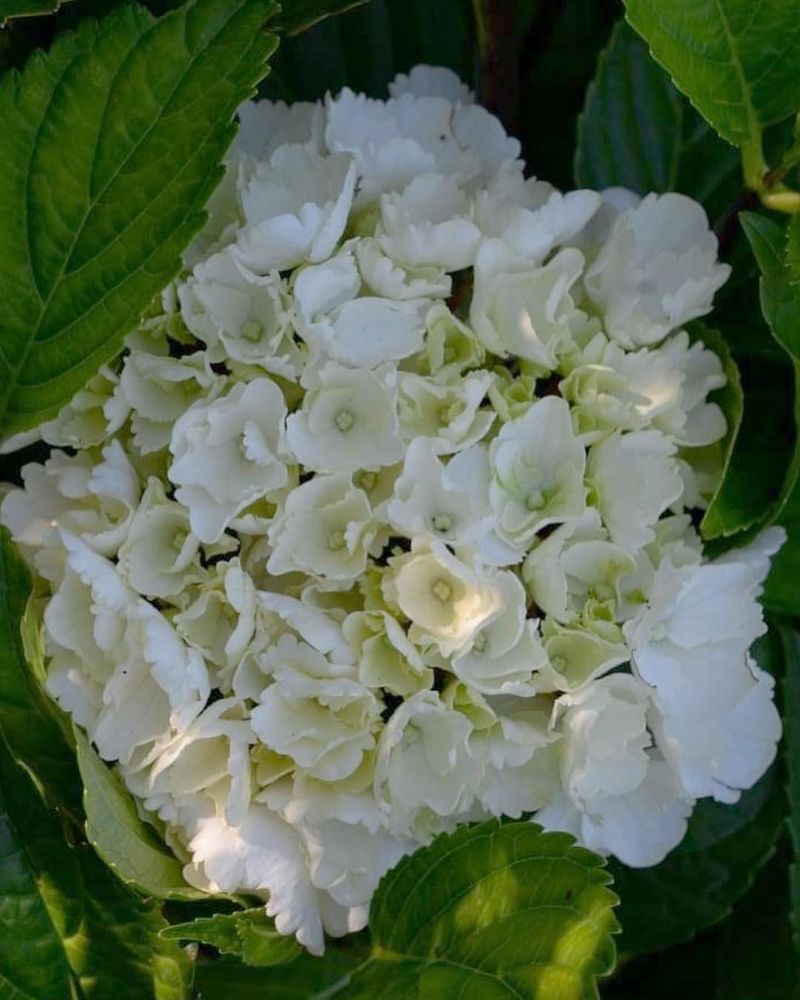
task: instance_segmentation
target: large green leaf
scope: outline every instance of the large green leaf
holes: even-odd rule
[[[0,185],[0,287],[4,310],[0,331],[0,427],[5,433],[30,427],[56,412],[104,361],[113,356],[150,301],[178,271],[181,251],[204,221],[203,207],[221,174],[221,160],[234,134],[233,112],[265,72],[264,60],[276,43],[261,27],[274,8],[269,0],[192,0],[157,21],[140,6],[119,6],[100,23],[85,19],[75,32],[58,37],[48,54],[34,54],[21,73],[7,73],[0,83],[0,133],[5,143]]]
[[[686,940],[725,917],[752,882],[758,870],[770,857],[783,824],[785,805],[783,788],[772,770],[735,805],[720,804],[708,799],[699,802],[692,816],[686,838],[660,865],[647,869],[631,869],[617,863],[610,864],[621,901],[618,915],[623,929],[619,945],[622,954],[642,954],[666,948]]]
[[[172,852],[159,841],[153,829],[140,818],[133,800],[114,771],[101,760],[82,731],[76,728],[75,733],[78,763],[84,787],[83,803],[86,816],[86,835],[99,855],[123,882],[148,895],[170,899],[204,899],[208,895],[188,885],[182,875],[182,865]]]
[[[784,627],[781,632],[785,660],[784,683],[784,724],[786,747],[787,794],[789,805],[789,817],[788,822],[794,856],[790,877],[791,919],[796,947],[800,948],[800,734],[800,635],[794,628]]]
[[[185,953],[170,942],[161,941],[156,934],[165,924],[158,911],[126,890],[86,845],[67,846],[59,820],[46,806],[29,775],[13,761],[4,744],[0,741],[0,924],[3,946],[0,950],[0,995],[6,1000],[140,1000],[183,1000],[188,994],[191,966]]]
[[[194,941],[213,946],[222,954],[236,956],[248,965],[260,967],[279,965],[291,962],[299,956],[302,950],[294,938],[277,932],[273,921],[267,917],[265,910],[262,906],[226,914],[216,914],[210,917],[201,917],[189,922],[173,925],[162,930],[160,935],[163,939],[175,941]]]
[[[452,1000],[587,1000],[598,997],[596,979],[613,969],[615,950],[611,935],[617,927],[611,908],[617,903],[601,859],[576,845],[568,834],[544,833],[534,823],[489,821],[437,838],[431,845],[399,863],[380,883],[370,909],[371,951],[358,963],[337,956],[334,969],[324,960],[305,959],[258,976],[262,994],[277,1000],[329,1000],[372,1000],[379,996],[400,1000],[427,997]],[[203,991],[206,1000],[255,998],[247,979],[238,993]]]
[[[614,29],[608,46],[600,55],[595,77],[587,93],[585,106],[578,124],[578,142],[574,176],[579,185],[599,189],[614,186],[623,186],[641,193],[678,190],[703,202],[713,219],[722,213],[735,197],[741,186],[739,158],[736,152],[719,139],[675,88],[669,77],[652,59],[644,42],[623,20]]]
[[[0,527],[0,730],[15,756],[31,770],[46,788],[49,798],[77,820],[81,815],[81,784],[72,750],[47,698],[43,693],[27,662],[23,642],[22,628],[24,623],[29,634],[29,645],[33,646],[37,638],[35,617],[26,613],[31,589],[31,577],[27,566],[15,548],[6,529]]]
[[[627,19],[649,44],[656,60],[664,66],[680,88],[723,138],[736,145],[759,142],[762,127],[789,117],[800,105],[800,27],[795,0],[626,0]]]

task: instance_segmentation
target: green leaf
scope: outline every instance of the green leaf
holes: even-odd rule
[[[575,165],[575,177],[578,185],[596,189],[623,186],[641,193],[677,190],[701,201],[713,219],[725,211],[741,189],[741,172],[738,154],[716,136],[675,88],[669,77],[652,59],[645,44],[626,22],[620,20],[615,27],[608,46],[600,55],[595,77],[588,90],[583,111],[578,123],[578,142]]]
[[[0,203],[7,207],[0,218],[0,297],[5,305],[0,337],[0,428],[6,434],[31,427],[58,411],[103,363],[113,357],[147,305],[180,269],[180,253],[204,220],[203,206],[221,176],[221,160],[234,135],[233,113],[264,73],[264,59],[275,47],[275,38],[260,29],[274,8],[268,0],[192,0],[157,21],[140,6],[125,5],[113,10],[101,23],[85,19],[74,33],[59,36],[47,54],[35,53],[21,73],[7,73],[0,82],[0,132],[4,137],[3,169],[0,173]]]
[[[168,940],[197,941],[214,947],[223,954],[236,956],[250,966],[267,966],[280,965],[291,962],[301,954],[302,950],[294,938],[278,933],[263,906],[227,914],[219,914],[168,927],[161,931],[161,937]]]
[[[737,904],[732,914],[713,930],[689,944],[635,960],[624,966],[619,977],[604,995],[605,1000],[756,1000],[797,1000],[800,995],[800,967],[793,951],[788,922],[788,895],[786,883],[787,851],[780,851],[760,872],[753,886]]]
[[[329,90],[334,93],[345,85],[377,97],[386,97],[387,85],[397,72],[407,72],[410,67],[420,62],[450,67],[469,83],[474,70],[473,27],[470,0],[376,0],[372,0],[359,8],[319,24],[303,35],[280,47],[270,75],[263,88],[264,95],[289,100],[317,100]]]
[[[513,997],[519,1000],[587,1000],[598,997],[596,980],[613,969],[615,952],[612,936],[617,927],[611,908],[617,903],[602,859],[576,845],[568,834],[546,833],[530,821],[502,823],[493,820],[438,837],[432,844],[399,863],[381,882],[370,907],[371,951],[359,964],[337,957],[334,972],[325,960],[304,959],[258,977],[262,994],[276,1000],[330,1000],[375,1000],[379,995],[398,1000],[427,997],[439,1000],[500,1000]],[[258,996],[249,990],[248,981],[229,1000]],[[206,1000],[224,996],[210,991]],[[208,982],[201,969],[200,982]]]
[[[785,230],[781,225],[765,215],[744,211],[740,216],[740,221],[747,236],[761,272],[760,297],[762,312],[774,337],[796,361],[800,360],[800,301],[791,284],[791,275],[784,262]]]
[[[33,646],[37,637],[36,617],[27,611],[32,584],[28,567],[17,551],[6,529],[0,527],[0,729],[13,754],[31,770],[46,789],[49,797],[77,821],[81,815],[81,786],[73,751],[57,719],[51,702],[42,691],[26,660],[22,631],[23,623],[29,635],[29,645]]]
[[[357,956],[342,950],[340,942],[329,942],[324,956],[318,959],[305,953],[289,964],[267,972],[230,960],[207,961],[198,963],[195,976],[195,984],[198,1000],[294,1000],[327,1000],[335,997],[341,1000],[348,995],[341,992],[349,983],[350,975],[362,964]],[[384,994],[385,1000],[402,1000],[398,994],[392,992]]]
[[[613,861],[610,866],[621,901],[618,916],[623,929],[619,944],[622,955],[635,955],[663,949],[684,941],[725,917],[752,882],[756,873],[772,854],[783,823],[785,804],[783,790],[773,769],[755,786],[744,793],[737,805],[722,804],[706,799],[699,801],[691,818],[686,838],[660,865],[647,869],[631,869]]]
[[[720,483],[703,517],[700,528],[704,538],[712,538],[719,534],[718,513],[724,501],[722,497],[724,484],[727,478],[743,418],[744,406],[744,397],[738,368],[727,345],[718,332],[696,321],[690,327],[693,338],[699,339],[720,358],[727,381],[725,386],[713,393],[711,399],[719,405],[725,416],[727,424],[726,436],[719,446],[722,451],[722,470]]]
[[[8,20],[13,18],[54,13],[66,0],[0,0],[0,26],[4,26]]]
[[[692,0],[625,0],[628,20],[649,44],[655,58],[670,74],[677,85],[724,139],[735,145],[759,142],[763,126],[780,121],[794,113],[800,105],[800,23],[795,0]]]
[[[616,956],[611,934],[617,929],[612,909],[616,903],[602,859],[577,846],[569,835],[543,832],[534,823],[490,821],[442,837],[396,866],[382,881],[371,906],[372,955],[363,968],[364,983],[391,984],[395,975],[418,983],[420,996],[545,996],[547,991],[566,998],[592,996],[596,977],[610,973]]]
[[[796,520],[788,521],[782,518],[787,531],[787,539],[780,551],[773,557],[770,572],[766,582],[762,602],[767,609],[774,613],[791,617],[800,617],[800,522]]]
[[[368,0],[282,0],[280,12],[271,24],[276,30],[292,35],[304,31],[325,18],[345,12],[368,2]]]
[[[787,626],[780,629],[785,663],[783,687],[784,701],[784,735],[786,747],[787,795],[789,806],[788,822],[794,859],[790,871],[791,924],[796,947],[800,950],[800,636],[796,629]]]
[[[800,365],[800,300],[795,300],[782,256],[784,236],[782,227],[767,217],[750,213],[741,213],[740,219],[761,271],[759,286],[761,312],[774,339],[787,353],[773,358],[749,356],[743,369],[744,409],[740,430],[722,482],[702,524],[704,537],[710,539],[728,536],[744,530],[755,530],[778,519],[786,506],[800,474]],[[750,335],[757,338],[757,328]]]
[[[608,47],[600,54],[595,77],[587,92],[586,103],[578,124],[578,143],[575,166],[576,183],[580,186],[598,189],[614,186],[624,186],[640,193],[673,190],[676,184],[682,137],[683,102],[668,77],[651,58],[644,43],[623,20],[614,27]]]
[[[141,1000],[149,996],[161,1000],[186,1000],[191,971],[187,955],[172,943],[160,941],[156,935],[165,923],[158,911],[126,890],[86,845],[67,846],[57,817],[47,808],[29,775],[14,763],[4,744],[0,743],[0,923],[3,945],[0,951],[0,995],[11,1000]]]
[[[786,264],[789,274],[789,279],[797,298],[800,299],[800,216],[792,216],[787,231],[786,254]]]
[[[145,894],[164,899],[206,899],[207,894],[188,885],[183,877],[181,864],[172,852],[159,841],[153,829],[140,818],[133,800],[115,772],[101,760],[82,731],[75,727],[77,758],[84,789],[83,803],[86,816],[86,835],[98,854],[122,881]]]

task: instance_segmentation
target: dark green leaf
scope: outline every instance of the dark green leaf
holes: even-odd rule
[[[595,77],[587,93],[585,106],[578,124],[578,144],[575,167],[576,181],[579,185],[597,189],[622,185],[638,192],[678,190],[699,200],[714,219],[724,212],[741,189],[741,169],[737,153],[719,139],[675,88],[669,77],[652,59],[645,44],[629,25],[622,21],[616,25],[607,48],[601,53]]]
[[[642,954],[667,948],[686,940],[725,917],[752,882],[756,873],[771,855],[783,824],[785,801],[782,787],[773,769],[735,805],[720,804],[708,799],[700,800],[693,813],[685,839],[660,865],[647,869],[631,869],[616,863],[610,865],[621,901],[618,915],[623,928],[619,946],[623,954]]]
[[[57,817],[46,807],[29,775],[14,763],[4,745],[0,743],[0,922],[3,946],[0,950],[0,996],[22,1000],[145,1000],[183,1000],[187,996],[191,969],[186,953],[171,943],[158,940],[157,933],[165,923],[157,910],[125,889],[86,845],[67,846]]]
[[[800,635],[794,628],[783,627],[781,633],[785,663],[783,688],[784,698],[784,722],[786,749],[787,793],[789,805],[789,817],[788,821],[794,858],[790,871],[791,922],[796,946],[800,949],[800,735]]]
[[[77,757],[84,788],[84,805],[87,837],[100,856],[122,881],[147,895],[171,899],[207,899],[207,894],[188,886],[183,877],[181,864],[172,852],[159,842],[154,831],[140,818],[133,800],[114,771],[101,760],[82,731],[75,728]]]
[[[786,265],[789,272],[789,279],[796,297],[800,300],[800,216],[793,216],[790,222],[787,231],[786,256]]]
[[[369,0],[281,0],[281,8],[271,25],[277,30],[292,35],[306,30],[323,19],[346,11],[362,5]]]
[[[305,954],[288,965],[269,971],[253,968],[231,960],[208,961],[197,965],[195,981],[197,1000],[326,1000],[330,998],[344,998],[348,994],[340,992],[348,985],[350,974],[361,965],[358,957],[340,949],[336,941],[328,944],[324,957],[316,958]],[[401,1000],[398,994],[386,992],[383,1000]]]
[[[8,791],[16,791],[17,799],[26,805],[25,798],[35,801],[35,791],[30,780],[21,769],[15,768],[0,740],[0,924],[3,946],[0,950],[0,996],[7,998],[18,997],[33,1000],[50,1000],[54,997],[69,998],[72,994],[72,975],[64,945],[44,898],[41,886],[26,854],[27,829],[21,831],[12,826],[9,804],[5,800]],[[40,818],[40,809],[29,819],[33,822]]]
[[[31,578],[28,568],[11,541],[7,530],[0,527],[0,729],[14,755],[32,771],[46,788],[49,797],[77,820],[81,815],[81,785],[73,753],[49,700],[43,693],[26,660],[22,631],[23,623],[29,636],[29,646],[34,646],[38,638],[38,629],[34,614],[26,614],[31,588]]]
[[[690,944],[677,947],[656,955],[640,958],[624,966],[620,976],[603,996],[608,1000],[787,1000],[797,1000],[800,995],[800,967],[793,952],[788,923],[788,896],[786,882],[787,851],[780,851],[760,872],[753,886],[737,904],[732,914],[717,927]]]
[[[762,127],[789,117],[800,105],[800,25],[794,0],[691,0],[625,0],[628,20],[649,44],[656,60],[667,69],[679,87],[723,138],[736,145],[759,142]]]
[[[217,914],[211,917],[199,918],[187,923],[173,925],[161,931],[161,937],[168,940],[197,941],[214,947],[223,954],[236,956],[249,965],[262,967],[285,964],[294,960],[301,954],[301,949],[294,938],[278,933],[262,907],[225,914]]]
[[[264,95],[293,100],[316,100],[345,86],[379,97],[386,97],[388,83],[395,75],[421,62],[450,67],[469,83],[472,78],[474,66],[474,41],[470,0],[437,0],[436,4],[423,0],[372,0],[364,6],[319,24],[306,33],[281,46],[274,62],[273,71],[263,87]]]
[[[32,427],[57,411],[119,347],[148,304],[178,270],[181,252],[203,221],[203,206],[221,175],[220,162],[234,134],[233,115],[239,103],[252,92],[276,40],[260,29],[273,8],[268,0],[193,0],[157,21],[141,7],[127,5],[114,9],[103,22],[83,21],[75,32],[58,37],[48,54],[34,54],[21,73],[7,73],[0,83],[0,132],[4,137],[3,169],[0,173],[0,203],[7,207],[0,218],[0,296],[5,304],[0,334],[0,426],[5,433]]]
[[[792,286],[790,274],[784,262],[785,230],[780,224],[765,216],[750,212],[743,212],[739,217],[761,271],[760,298],[762,312],[775,338],[796,361],[800,361],[800,300]]]
[[[574,186],[575,139],[578,119],[585,102],[587,88],[592,80],[600,51],[607,44],[610,33],[619,16],[619,3],[593,0],[567,0],[555,4],[545,0],[538,4],[520,59],[520,115],[515,131],[523,143],[523,154],[534,174],[564,189]]]
[[[28,16],[47,14],[55,12],[64,0],[0,0],[0,25],[4,25],[9,19]]]
[[[773,557],[770,572],[766,582],[763,598],[763,603],[766,608],[774,613],[792,617],[800,617],[800,523],[796,520],[788,521],[782,518],[787,531],[787,539],[780,551]]]
[[[722,476],[719,486],[704,515],[701,525],[701,532],[704,537],[715,537],[720,499],[733,455],[742,420],[744,408],[744,397],[738,368],[725,342],[717,331],[711,329],[700,323],[693,323],[691,329],[692,335],[701,341],[720,358],[727,381],[725,386],[715,392],[712,398],[721,408],[726,417],[727,429],[725,438],[719,445],[723,452],[722,467]]]
[[[581,186],[597,189],[622,185],[643,194],[652,191],[667,191],[675,188],[681,147],[684,110],[683,102],[666,74],[651,58],[645,44],[625,22],[621,21],[615,27],[608,46],[600,55],[595,77],[587,92],[586,103],[578,125],[578,144],[575,167],[576,182]]]
[[[744,369],[744,412],[739,434],[724,478],[703,522],[703,533],[708,540],[767,525],[779,518],[791,495],[800,473],[800,396],[797,353],[800,343],[800,300],[795,301],[782,258],[783,231],[780,225],[761,215],[742,213],[740,219],[761,271],[759,290],[762,315],[776,342],[784,348],[789,357],[750,356]],[[750,335],[756,339],[760,332],[754,327]]]

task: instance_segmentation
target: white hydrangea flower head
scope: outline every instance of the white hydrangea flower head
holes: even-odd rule
[[[760,590],[784,535],[773,529],[711,561],[695,525],[718,484],[727,421],[714,395],[727,381],[712,339],[687,322],[707,312],[727,272],[701,206],[678,194],[639,196],[624,190],[562,192],[524,173],[519,144],[449,70],[420,65],[396,78],[385,101],[344,90],[317,103],[246,102],[239,111],[241,132],[182,269],[109,364],[52,420],[0,444],[4,453],[38,440],[51,454],[22,468],[22,485],[3,487],[0,517],[35,574],[42,602],[47,691],[118,771],[143,816],[152,816],[185,862],[185,878],[203,891],[254,894],[282,932],[320,955],[326,938],[364,929],[378,881],[401,857],[461,823],[494,816],[531,817],[631,866],[656,865],[681,839],[697,799],[734,802],[770,765],[780,733],[772,680],[756,663],[750,647],[764,629]]]

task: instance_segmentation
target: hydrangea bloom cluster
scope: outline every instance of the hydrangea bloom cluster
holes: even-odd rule
[[[780,530],[709,562],[695,526],[718,480],[725,418],[709,395],[726,381],[719,358],[683,327],[707,311],[727,272],[701,206],[682,196],[558,190],[524,175],[519,145],[450,73],[419,66],[393,82],[386,102],[345,91],[318,104],[249,103],[241,109],[241,134],[182,275],[130,337],[122,358],[102,370],[40,434],[54,449],[45,462],[24,467],[24,487],[7,490],[1,516],[49,593],[44,615],[49,691],[119,772],[144,809],[159,818],[192,883],[209,890],[261,894],[278,927],[318,953],[324,937],[362,928],[377,881],[400,858],[456,824],[495,815],[528,816],[636,867],[656,864],[680,841],[696,799],[734,802],[769,766],[780,734],[771,681],[748,653],[765,626],[758,600]]]

